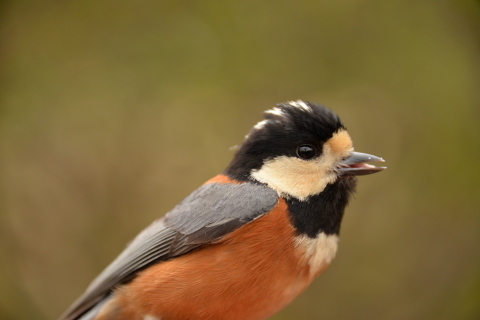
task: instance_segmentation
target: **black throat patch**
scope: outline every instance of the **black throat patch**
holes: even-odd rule
[[[286,199],[288,206],[291,221],[298,235],[306,234],[309,238],[316,238],[321,231],[328,235],[335,234],[339,235],[340,226],[344,211],[351,194],[355,191],[356,181],[356,177],[346,177],[338,179],[334,184],[328,184],[322,192],[316,195],[311,196],[304,201],[300,201],[294,198]]]

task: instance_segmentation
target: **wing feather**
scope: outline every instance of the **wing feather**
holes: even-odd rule
[[[65,313],[60,320],[72,320],[76,319],[100,302],[116,287],[131,280],[140,271],[152,264],[167,260],[186,253],[205,244],[211,243],[271,210],[277,201],[277,193],[264,185],[253,183],[230,184],[211,183],[202,186],[191,194],[181,202],[164,217],[155,221],[138,235],[125,249],[89,286],[85,292]]]

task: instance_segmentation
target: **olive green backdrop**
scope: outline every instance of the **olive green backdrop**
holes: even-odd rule
[[[261,112],[279,102],[299,98],[323,103],[339,113],[354,139],[356,150],[385,157],[388,171],[361,179],[357,195],[348,208],[342,228],[340,251],[330,268],[297,300],[272,319],[480,319],[480,6],[478,1],[453,0],[232,1],[218,0],[192,1],[15,1],[0,2],[0,59],[0,319],[55,319],[138,231],[163,214],[207,179],[223,170],[233,155],[229,148],[241,142],[250,127],[261,119]]]

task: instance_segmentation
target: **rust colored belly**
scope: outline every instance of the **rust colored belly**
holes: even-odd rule
[[[308,264],[299,263],[299,253],[295,250],[293,238],[294,231],[289,222],[286,204],[281,199],[274,209],[268,214],[240,228],[217,243],[206,246],[188,254],[153,266],[143,271],[129,284],[118,289],[112,305],[116,305],[115,319],[141,319],[148,315],[163,320],[194,319],[221,319],[225,320],[248,319],[265,319],[283,308],[307,287],[312,280]]]

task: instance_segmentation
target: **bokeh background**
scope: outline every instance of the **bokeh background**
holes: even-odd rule
[[[261,119],[261,112],[279,102],[300,98],[323,103],[339,113],[354,139],[356,150],[385,157],[389,169],[383,173],[361,178],[358,193],[347,210],[341,233],[341,246],[335,262],[300,298],[271,319],[480,319],[480,4],[473,0],[227,1],[141,1],[123,0],[49,1],[14,0],[0,2],[0,319],[55,319],[85,288],[137,232],[168,210],[211,176],[222,171],[234,154],[229,148],[241,142],[250,127]]]

